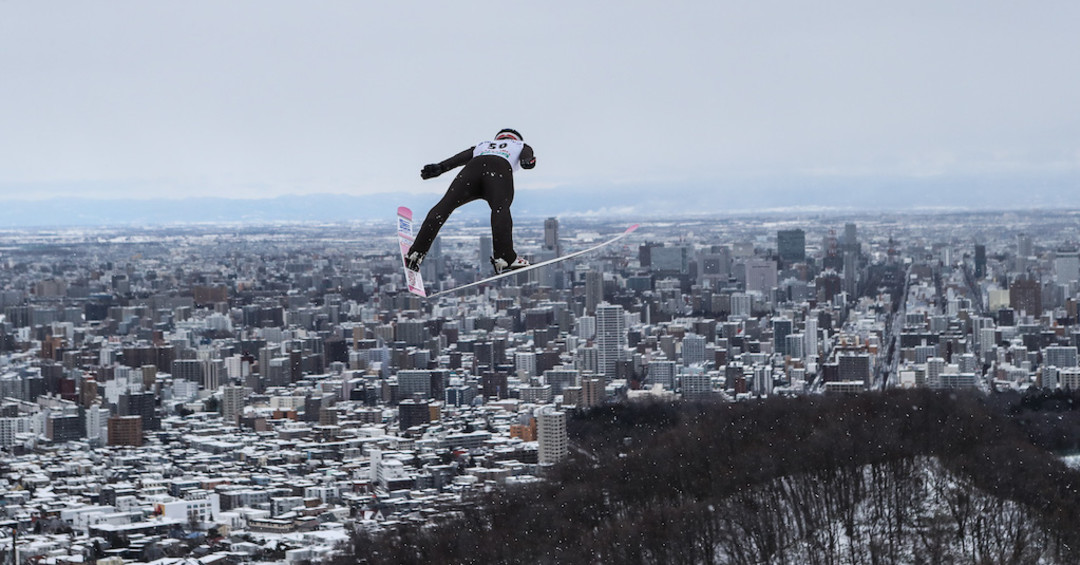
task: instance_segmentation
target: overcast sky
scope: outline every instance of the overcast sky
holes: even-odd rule
[[[538,168],[518,175],[519,191],[582,186],[602,192],[626,183],[667,188],[733,186],[732,179],[763,178],[821,186],[821,179],[913,179],[1006,175],[1075,180],[1080,174],[1080,2],[907,1],[903,2],[626,2],[431,2],[165,1],[31,2],[0,0],[0,199],[80,196],[136,198],[198,196],[264,197],[310,193],[442,192],[448,178],[422,182],[417,171],[507,127],[518,128],[537,152]]]

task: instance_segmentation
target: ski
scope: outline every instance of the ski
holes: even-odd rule
[[[555,264],[562,261],[586,254],[618,241],[622,239],[637,229],[640,224],[634,224],[618,235],[612,238],[590,247],[552,259],[533,264],[523,268],[505,271],[496,275],[450,289],[445,290],[428,295],[427,298],[434,298],[483,284],[514,275],[523,273],[538,268]]]
[[[400,252],[407,287],[410,292],[421,297],[427,296],[421,274],[417,271],[413,271],[405,267],[405,258],[414,240],[413,231],[413,216],[412,212],[409,208],[402,206],[397,209],[397,229]]]

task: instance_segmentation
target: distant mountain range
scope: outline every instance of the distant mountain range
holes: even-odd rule
[[[794,179],[765,178],[706,182],[608,184],[604,186],[567,186],[550,189],[518,189],[514,205],[515,217],[619,216],[638,219],[716,215],[764,211],[892,211],[938,209],[991,210],[1078,207],[1073,195],[1080,193],[1080,180],[1071,175],[1049,178],[999,175],[991,177],[863,178],[818,177]],[[385,193],[361,196],[336,194],[296,195],[262,199],[242,199],[222,197],[126,199],[49,199],[33,201],[0,200],[0,227],[187,224],[214,223],[323,222],[365,221],[393,217],[397,206],[406,205],[423,215],[441,196],[435,193]],[[471,203],[457,213],[463,218],[484,219],[489,211],[482,203]]]

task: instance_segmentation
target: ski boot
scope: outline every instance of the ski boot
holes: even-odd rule
[[[410,270],[419,272],[420,266],[426,254],[410,250],[405,257],[405,267]]]
[[[509,270],[515,270],[524,268],[530,265],[528,261],[519,255],[515,259],[513,262],[507,263],[504,259],[491,257],[491,262],[497,275]]]

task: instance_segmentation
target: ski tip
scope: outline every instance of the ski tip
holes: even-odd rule
[[[412,211],[407,207],[399,206],[396,213],[400,216],[410,220],[412,219]]]
[[[635,224],[626,229],[626,230],[623,235],[628,234],[634,231],[638,228],[640,224]]]

